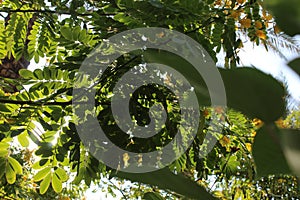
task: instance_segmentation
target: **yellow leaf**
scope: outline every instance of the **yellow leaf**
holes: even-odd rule
[[[273,19],[273,16],[270,14],[269,14],[264,18],[268,21],[269,21]]]
[[[260,128],[263,124],[263,123],[260,119],[254,118],[252,121],[253,126],[257,127],[255,128]]]
[[[241,13],[235,10],[233,10],[230,15],[232,18],[237,19],[239,18],[240,14]]]
[[[245,3],[246,0],[237,0],[237,3],[241,4]]]
[[[239,21],[241,25],[242,28],[250,28],[251,26],[251,19],[245,18],[244,18]]]
[[[230,138],[226,137],[228,136],[224,136],[220,139],[219,143],[220,141],[221,146],[226,147],[229,143],[230,145]]]
[[[252,145],[253,144],[249,143],[244,144],[246,145],[246,149],[250,152],[252,151]]]
[[[128,162],[130,158],[131,157],[127,154],[129,153],[124,153],[123,156],[124,168],[128,167],[129,163]]]
[[[265,40],[266,38],[266,33],[265,35],[264,31],[260,30],[256,30],[256,36],[261,39]]]
[[[255,21],[255,26],[257,29],[261,29],[262,27],[262,23],[259,21]]]
[[[274,28],[274,32],[277,34],[281,32],[280,28],[276,25],[272,28]]]

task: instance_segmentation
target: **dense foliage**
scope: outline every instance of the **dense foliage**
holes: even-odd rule
[[[122,190],[123,198],[133,198],[142,197],[146,199],[178,198],[211,199],[215,198],[232,199],[245,199],[300,198],[296,175],[300,175],[299,165],[292,163],[299,154],[299,145],[295,143],[299,137],[299,113],[292,113],[284,123],[276,120],[285,118],[286,106],[286,91],[282,83],[254,68],[236,67],[241,64],[238,53],[248,39],[257,45],[263,45],[268,49],[270,42],[268,35],[280,37],[280,32],[271,14],[265,9],[260,1],[252,0],[201,0],[146,0],[142,1],[124,0],[92,1],[74,0],[49,1],[33,0],[29,1],[3,0],[0,6],[0,59],[2,59],[0,85],[0,198],[10,199],[64,198],[68,196],[75,199],[82,195],[83,185],[90,186],[92,182],[98,183],[100,179],[106,176],[116,180],[128,179],[133,182],[131,191]],[[220,107],[211,107],[210,102],[205,100],[200,103],[200,123],[197,134],[192,144],[182,156],[168,167],[156,171],[143,174],[134,174],[122,172],[131,162],[144,162],[141,158],[116,157],[120,164],[117,170],[109,168],[95,158],[83,144],[76,129],[76,125],[88,122],[90,113],[86,113],[86,120],[79,120],[73,111],[72,94],[78,71],[83,61],[93,49],[115,34],[138,27],[161,27],[181,32],[192,38],[203,46],[216,63],[217,53],[224,52],[225,65],[219,68],[226,90],[228,109]],[[111,111],[110,101],[114,86],[122,75],[139,64],[153,61],[165,64],[176,69],[180,68],[188,74],[191,82],[196,81],[195,90],[199,93],[206,87],[200,76],[193,76],[193,69],[179,58],[170,53],[143,48],[141,51],[124,54],[105,71],[105,75],[94,87],[97,91],[95,109],[100,125],[112,142],[121,148],[139,153],[152,151],[172,140],[177,130],[177,125],[180,112],[176,97],[171,91],[156,85],[140,88],[132,97],[130,113],[140,126],[149,124],[149,108],[156,103],[161,103],[165,109],[169,111],[165,127],[160,134],[145,141],[122,132],[115,124]],[[204,136],[209,133],[217,138],[218,142],[206,157],[202,158],[201,151]],[[39,63],[40,59],[46,59],[46,64],[33,71],[27,70],[23,60]],[[107,191],[113,193],[119,188],[112,184]],[[296,72],[299,67],[296,61],[290,64]],[[179,84],[171,77],[167,80],[174,84]],[[28,150],[35,145],[34,153]],[[290,157],[290,151],[297,152]]]

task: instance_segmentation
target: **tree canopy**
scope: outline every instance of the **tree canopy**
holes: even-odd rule
[[[299,23],[287,17],[289,25],[284,27],[279,10],[286,9],[288,4],[282,0],[271,3],[254,0],[143,0],[139,1],[127,0],[88,1],[78,0],[43,1],[39,0],[2,0],[0,5],[0,197],[6,199],[43,199],[47,198],[68,199],[80,199],[86,188],[102,179],[108,180],[131,181],[131,190],[122,190],[110,181],[107,191],[113,194],[116,190],[120,190],[124,199],[177,199],[245,199],[300,198],[298,179],[300,172],[298,160],[299,154],[299,113],[295,111],[287,116],[286,86],[271,76],[251,67],[243,66],[238,53],[249,40],[256,45],[262,45],[267,49],[274,49],[274,38],[290,38],[279,29],[291,35],[299,33]],[[186,58],[203,58],[203,63],[209,63],[221,79],[226,95],[226,105],[216,105],[211,98],[220,91],[211,91],[206,77],[202,77]],[[123,99],[127,94],[125,88],[134,88],[132,81],[121,85],[119,91],[115,89],[128,72],[146,74],[150,71],[155,79],[165,84],[149,83],[138,88],[128,96],[129,100]],[[132,123],[144,128],[156,123],[160,131],[155,135],[145,138],[132,135],[126,122],[122,123],[125,115],[129,115]],[[158,168],[145,173],[132,173],[131,166],[144,167],[149,163]],[[171,73],[149,67],[153,63],[163,64],[178,72]],[[193,55],[197,48],[181,38],[188,38],[204,47],[197,55]],[[177,43],[176,51],[184,52],[185,58],[162,47]],[[129,103],[124,107],[117,107],[119,111],[123,109],[129,112],[116,117],[113,105],[123,105]],[[126,41],[139,47],[133,51],[124,51]],[[290,62],[291,68],[299,74],[299,59]],[[105,133],[105,138],[97,136],[99,129],[92,124],[95,120]],[[299,4],[293,0],[295,19],[299,18]],[[108,140],[124,151],[116,152],[107,144]],[[98,159],[97,155],[107,155],[110,164]],[[167,154],[161,150],[170,143],[172,151]],[[178,158],[166,166],[162,163],[172,157]],[[224,60],[224,66],[215,67],[218,60]],[[151,27],[157,27],[159,31],[151,35]],[[82,66],[90,70],[88,75],[81,71]],[[138,28],[150,32],[129,32]],[[114,43],[113,38],[120,35],[125,36]],[[134,75],[134,80],[144,82],[143,78]],[[39,66],[34,70],[28,69],[29,64]],[[112,60],[109,56],[126,52]],[[196,98],[198,107],[194,107],[192,96]],[[95,67],[109,65],[102,71]],[[156,152],[155,156],[148,156],[150,152]],[[187,103],[180,106],[180,99]],[[274,19],[271,13],[279,17]],[[183,87],[183,92],[176,87]],[[165,121],[160,125],[159,120]],[[186,85],[185,78],[190,85]]]

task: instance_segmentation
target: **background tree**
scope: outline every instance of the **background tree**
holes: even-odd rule
[[[286,130],[278,128],[273,122],[285,115],[286,106],[284,99],[286,92],[283,85],[270,76],[252,68],[236,68],[240,61],[238,54],[243,45],[245,37],[258,45],[271,46],[268,34],[277,35],[279,31],[271,14],[263,8],[261,2],[252,0],[214,1],[210,0],[168,1],[151,0],[139,1],[124,0],[112,1],[42,1],[38,0],[26,1],[3,0],[1,4],[0,11],[3,16],[0,25],[0,55],[2,71],[0,98],[0,164],[1,168],[0,175],[6,194],[11,195],[7,184],[18,184],[25,166],[11,151],[9,147],[18,143],[25,148],[29,146],[31,142],[37,144],[34,163],[28,167],[33,169],[33,178],[40,195],[50,195],[52,191],[62,194],[64,185],[69,182],[75,185],[85,184],[89,186],[104,176],[131,180],[140,186],[122,194],[125,199],[140,196],[149,199],[166,197],[211,199],[215,197],[232,199],[245,198],[297,197],[299,190],[296,179],[290,176],[287,178],[281,174],[292,174],[290,160],[286,156],[284,148],[287,140],[278,141],[278,135],[290,136],[290,132],[300,134],[295,130]],[[226,88],[229,109],[213,108],[205,100],[201,105],[201,125],[191,147],[181,157],[168,167],[154,172],[142,174],[131,174],[112,169],[95,159],[81,141],[75,124],[86,123],[78,120],[72,109],[72,95],[75,79],[82,62],[95,47],[111,36],[123,31],[139,27],[154,27],[176,30],[191,37],[201,44],[213,59],[217,63],[217,54],[223,50],[225,63],[223,68],[219,68]],[[181,68],[192,75],[190,66],[166,52],[147,50],[128,53],[119,58],[105,73],[105,77],[95,87],[97,91],[96,98],[98,103],[96,107],[99,122],[110,139],[117,145],[127,150],[141,152],[151,151],[173,139],[179,113],[178,106],[175,102],[176,96],[169,91],[158,86],[144,87],[133,96],[132,105],[137,107],[130,112],[140,125],[147,125],[149,108],[155,103],[161,102],[167,107],[172,107],[166,127],[160,138],[154,137],[149,139],[149,145],[120,131],[116,126],[110,110],[111,95],[115,84],[124,73],[138,64],[154,61],[176,68]],[[219,141],[207,157],[201,158],[199,154],[204,135],[211,131]],[[21,68],[13,64],[28,61],[39,63],[41,58],[47,58],[47,65],[33,71],[26,70],[27,64]],[[126,157],[119,158],[120,168],[126,167],[131,162],[142,162],[126,159]],[[223,125],[219,123],[211,123],[213,115],[226,124],[216,131],[213,127]],[[199,76],[195,90],[199,91],[206,87]],[[16,76],[6,76],[7,71],[14,71]],[[141,96],[145,97],[144,101],[139,100]],[[213,177],[215,183],[209,184]],[[177,84],[171,77],[170,82]],[[277,175],[270,179],[269,175]],[[293,168],[295,174],[298,169]]]

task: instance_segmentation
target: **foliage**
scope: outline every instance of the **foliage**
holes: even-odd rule
[[[146,184],[144,193],[135,193],[147,199],[162,199],[167,196],[178,197],[211,199],[215,197],[236,199],[263,198],[282,184],[295,186],[287,191],[285,186],[276,195],[295,195],[299,189],[295,184],[295,180],[290,177],[285,181],[275,178],[268,179],[268,175],[274,175],[299,173],[291,162],[295,157],[288,157],[286,147],[290,137],[298,136],[300,131],[277,128],[274,122],[285,114],[286,107],[284,98],[286,94],[284,86],[272,77],[252,68],[236,68],[240,61],[237,53],[242,49],[244,36],[257,44],[267,45],[268,33],[277,28],[273,18],[262,6],[260,2],[251,0],[214,1],[210,0],[166,1],[153,0],[135,1],[127,0],[93,1],[71,0],[46,2],[39,0],[26,1],[4,0],[0,6],[0,12],[10,15],[8,22],[0,19],[0,59],[11,57],[18,61],[22,57],[38,63],[41,58],[47,58],[47,65],[32,71],[25,69],[19,71],[20,79],[0,78],[0,165],[2,170],[0,176],[5,192],[12,194],[17,185],[24,184],[21,174],[33,174],[34,188],[22,186],[22,189],[41,193],[36,195],[46,195],[65,194],[64,185],[70,183],[78,186],[82,184],[88,186],[107,175]],[[95,47],[114,34],[134,28],[151,26],[162,27],[178,31],[191,37],[201,44],[217,63],[217,53],[224,51],[225,68],[219,68],[226,89],[229,109],[211,108],[207,101],[203,101],[201,107],[201,125],[191,147],[177,160],[166,168],[153,172],[142,174],[130,174],[111,169],[92,156],[87,147],[83,146],[75,126],[88,121],[90,113],[86,113],[87,119],[79,121],[72,108],[72,92],[78,70],[82,62]],[[131,151],[140,152],[152,151],[165,144],[174,138],[179,112],[175,94],[158,86],[145,87],[133,95],[131,115],[135,117],[139,124],[146,125],[149,121],[149,109],[156,102],[162,103],[165,108],[172,108],[168,115],[170,120],[166,122],[166,128],[159,136],[151,138],[147,144],[122,132],[115,124],[111,111],[110,101],[114,86],[123,74],[138,64],[156,61],[186,72],[190,81],[195,83],[195,90],[200,91],[206,87],[201,78],[193,73],[188,64],[168,53],[144,49],[138,53],[134,52],[123,55],[105,72],[105,76],[93,87],[97,90],[96,99],[96,109],[99,122],[111,140],[118,146]],[[17,159],[10,151],[10,146],[18,143],[26,149],[32,141],[37,145],[34,164],[27,166],[22,158]],[[201,145],[204,137],[209,131],[219,140],[207,157],[201,158]],[[125,168],[130,163],[129,159],[117,157],[121,168]],[[30,33],[25,32],[32,18],[35,19]],[[17,88],[19,92],[9,93],[4,91],[13,86]],[[220,122],[224,122],[225,126],[212,120],[212,116],[217,117]],[[215,177],[215,184],[209,185],[210,177]],[[170,78],[170,82],[177,83],[175,79]],[[255,182],[263,176],[260,183]],[[220,193],[217,187],[223,187]],[[276,186],[269,185],[276,181]],[[88,81],[82,77],[82,82]],[[289,136],[290,131],[295,135]],[[280,136],[288,139],[281,140]],[[143,101],[138,98],[145,97]],[[255,191],[254,197],[251,191]]]
[[[4,176],[0,179],[0,195],[1,199],[59,199],[59,200],[63,199],[67,200],[68,199],[79,199],[80,196],[83,196],[84,188],[68,183],[64,189],[58,195],[51,187],[47,192],[43,194],[37,184],[33,180],[33,175],[37,172],[31,167],[34,160],[33,150],[15,148],[13,149],[9,149],[11,155],[8,159],[8,162],[13,169],[15,169],[14,166],[20,164],[19,168],[22,169],[22,173],[15,176],[13,171],[12,173],[14,181],[13,183],[8,175]],[[0,167],[2,168],[4,173],[5,168]]]

